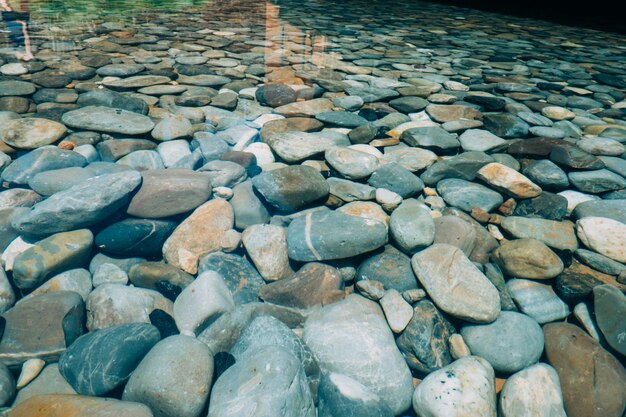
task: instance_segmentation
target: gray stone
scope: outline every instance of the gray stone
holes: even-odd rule
[[[379,168],[380,164],[379,159],[368,153],[349,148],[335,147],[325,151],[325,160],[345,178],[353,180],[361,179],[370,176],[373,172]]]
[[[460,332],[473,355],[479,356],[487,360],[496,371],[507,373],[517,372],[537,362],[542,354],[544,345],[543,332],[538,323],[533,319],[523,314],[513,312],[503,311],[493,323],[482,325],[472,325],[464,326]]]
[[[70,167],[47,171],[37,174],[30,179],[28,183],[29,187],[31,188],[39,194],[45,196],[49,196],[53,194],[67,189],[71,187],[82,183],[95,175],[94,171],[88,168],[76,167]]]
[[[407,129],[401,134],[400,139],[409,145],[412,146],[428,149],[435,152],[450,152],[460,148],[460,143],[457,138],[440,127],[432,126],[420,127]]]
[[[376,303],[356,295],[350,295],[343,301],[329,305],[312,313],[305,323],[303,338],[316,357],[323,371],[341,373],[358,381],[380,397],[393,411],[395,415],[399,415],[409,407],[412,388],[411,375],[405,361],[395,345],[393,336],[380,309]]]
[[[568,316],[570,312],[568,307],[556,294],[551,286],[523,279],[512,279],[507,282],[507,287],[512,297],[516,304],[523,313],[531,317],[541,324],[562,319]]]
[[[390,223],[390,234],[400,249],[408,253],[412,253],[431,244],[435,235],[435,224],[428,210],[418,203],[411,201],[407,201],[394,210],[391,216]]]
[[[502,196],[498,193],[484,186],[461,179],[450,178],[440,181],[437,185],[437,190],[447,204],[461,209],[467,212],[471,212],[473,208],[478,208],[488,212],[500,206],[503,202]]]
[[[167,170],[148,170],[141,173],[142,183],[137,192],[131,197],[126,213],[132,216],[144,218],[164,218],[191,211],[207,201],[211,193],[211,186],[208,176],[188,170],[180,169],[169,169]]]
[[[214,271],[221,275],[232,294],[235,304],[241,304],[257,301],[260,288],[264,287],[264,282],[261,276],[248,260],[236,254],[230,254],[222,252],[215,252],[202,257],[199,261],[198,270],[200,274],[206,271]]]
[[[124,383],[135,369],[143,358],[160,339],[159,331],[151,324],[143,324],[131,323],[100,330],[86,334],[76,340],[61,356],[59,362],[59,371],[79,394],[88,395],[103,395]]]
[[[377,281],[383,284],[385,289],[395,289],[401,292],[417,288],[417,280],[412,270],[409,257],[390,245],[385,245],[383,252],[375,255],[367,259],[360,264],[357,270],[356,277],[357,282],[372,280]]]
[[[76,391],[67,382],[59,372],[58,367],[58,363],[52,363],[45,366],[37,376],[26,386],[20,389],[13,403],[14,406],[18,405],[30,398],[42,395],[55,394],[76,394]]]
[[[134,170],[120,173],[103,175],[88,179],[83,183],[57,193],[32,207],[31,211],[15,221],[14,227],[22,233],[28,235],[43,236],[62,231],[70,230],[93,225],[112,215],[127,203],[130,195],[141,182],[141,176]]]
[[[523,170],[523,173],[532,181],[543,188],[553,190],[560,190],[569,187],[569,181],[566,173],[554,163],[548,160],[543,159],[541,160],[534,161]]]
[[[2,172],[1,179],[14,184],[25,185],[38,173],[46,171],[70,167],[84,167],[89,162],[81,155],[72,151],[62,150],[58,148],[50,146],[36,149],[16,159],[7,167]]]
[[[165,168],[164,164],[159,153],[154,150],[137,150],[139,151],[134,151],[123,157],[118,160],[117,164],[130,167],[134,170],[140,171],[151,170],[160,170]]]
[[[527,136],[529,131],[529,125],[524,121],[515,115],[508,113],[495,113],[491,114],[485,114],[483,120],[485,129],[502,138],[522,138]]]
[[[570,222],[561,222],[550,220],[516,216],[510,216],[505,218],[501,223],[501,227],[515,238],[534,239],[538,240],[555,249],[574,251],[578,248],[578,242],[574,230],[574,225]]]
[[[485,130],[477,129],[469,129],[462,133],[459,138],[460,144],[464,151],[472,151],[491,152],[500,150],[506,147],[507,142],[501,138]]]
[[[462,250],[465,255],[469,257],[472,253],[476,244],[477,232],[478,229],[465,219],[456,215],[445,215],[434,219],[435,229],[435,234],[433,243],[438,244],[447,244],[457,247]]]
[[[229,201],[234,211],[235,223],[235,227],[241,231],[248,227],[257,224],[263,224],[269,222],[270,218],[268,211],[259,198],[254,192],[252,181],[249,180],[237,185],[233,189],[233,196]]]
[[[20,149],[34,149],[57,142],[66,134],[67,130],[65,126],[57,122],[41,118],[22,118],[7,121],[0,131],[0,140],[13,147]]]
[[[327,183],[318,171],[313,168],[305,166],[291,166],[265,172],[253,178],[252,182],[256,190],[272,205],[279,210],[284,211],[294,211],[303,207],[308,204],[327,196],[329,191],[329,187]]]
[[[379,396],[375,394],[364,385],[354,379],[342,374],[332,372],[322,376],[319,388],[319,394],[318,417],[393,417],[394,413],[384,401]]]
[[[243,415],[253,415],[259,417],[273,417],[279,415],[286,417],[314,417],[316,413],[312,397],[307,384],[304,370],[298,359],[290,352],[284,348],[273,346],[267,346],[251,352],[224,372],[213,386],[209,403],[209,417],[233,417]]]
[[[122,400],[142,403],[149,406],[155,417],[198,417],[204,408],[209,395],[214,370],[212,354],[206,345],[192,337],[184,336],[171,336],[157,343],[147,354],[132,373],[122,396]]]
[[[354,128],[366,124],[367,120],[357,114],[346,111],[331,111],[318,113],[315,116],[316,119],[326,124],[340,126],[338,127]]]
[[[570,181],[573,186],[580,191],[587,193],[596,194],[609,191],[620,190],[626,188],[626,179],[623,177],[613,172],[606,169],[575,172],[570,172],[568,175]]]
[[[324,211],[309,213],[297,218],[289,225],[287,235],[287,242],[289,257],[294,260],[301,261],[317,261],[348,258],[374,250],[384,245],[387,241],[387,230],[385,225],[378,221],[349,215],[338,212]]]
[[[420,177],[427,185],[432,186],[436,185],[439,181],[448,178],[458,178],[470,181],[474,180],[478,171],[485,165],[495,161],[492,157],[482,152],[464,152],[451,158],[438,161],[426,169],[426,170]]]
[[[419,192],[424,188],[424,184],[419,178],[409,171],[396,163],[389,163],[384,165],[375,171],[373,173],[368,180],[368,184],[376,188],[383,188],[394,192],[405,198],[411,197]]]
[[[626,340],[623,338],[626,333],[626,324],[623,319],[626,309],[626,297],[617,287],[610,285],[600,285],[593,288],[594,309],[597,325],[610,346],[622,355],[626,357]]]
[[[287,277],[293,273],[289,264],[287,249],[286,234],[286,230],[280,226],[268,225],[254,225],[245,229],[242,235],[242,241],[245,248],[252,261],[263,278],[267,281],[276,281]]]
[[[594,269],[606,274],[618,276],[623,272],[626,271],[626,265],[615,261],[610,258],[590,250],[582,249],[575,250],[575,255],[577,259]]]
[[[333,177],[331,177],[326,180],[329,185],[330,193],[335,196],[346,202],[374,200],[376,189],[368,185],[344,179]]]
[[[116,133],[132,135],[138,135],[150,132],[155,126],[153,122],[146,116],[125,110],[99,106],[89,106],[70,111],[64,114],[62,118],[63,123],[71,127],[78,129],[100,131],[98,132]]]
[[[594,201],[585,201],[577,204],[573,211],[573,216],[577,219],[582,219],[586,217],[602,217],[612,219],[622,223],[626,224],[626,207],[622,201],[618,200],[596,200]]]
[[[24,81],[10,80],[0,81],[0,97],[7,96],[25,96],[33,94],[36,90],[35,84],[28,82]]]

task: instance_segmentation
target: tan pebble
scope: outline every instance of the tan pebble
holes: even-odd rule
[[[17,389],[20,389],[25,386],[33,380],[41,371],[45,365],[45,361],[37,358],[27,360],[23,365],[21,372],[16,385]]]
[[[457,360],[463,357],[470,356],[471,352],[469,348],[466,344],[463,338],[460,334],[454,334],[449,337],[448,343],[450,350],[451,355],[453,359]]]

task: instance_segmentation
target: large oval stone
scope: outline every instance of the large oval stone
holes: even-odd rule
[[[82,228],[93,225],[113,214],[119,209],[126,204],[130,195],[142,181],[139,173],[135,171],[126,171],[124,172],[102,175],[88,179],[84,183],[54,194],[47,199],[34,205],[28,213],[18,218],[14,223],[14,227],[23,234],[37,236],[43,236],[58,232]]]
[[[160,340],[160,334],[156,327],[149,324],[131,323],[87,333],[76,340],[61,356],[59,360],[59,370],[64,377],[79,394],[100,396],[107,393],[125,382],[151,348]]]
[[[329,186],[320,173],[312,167],[304,166],[291,166],[265,172],[253,178],[252,182],[254,186],[265,199],[273,206],[279,210],[284,211],[294,211],[303,207],[308,204],[327,196],[329,192]]]
[[[535,320],[523,314],[514,312],[502,311],[497,319],[492,323],[484,325],[472,325],[464,326],[461,330],[461,335],[473,354],[487,360],[496,371],[511,373],[516,372],[537,362],[543,351],[544,343],[543,333],[541,328]]]
[[[600,346],[597,342],[581,329],[572,324],[564,323],[552,323],[544,326],[545,346],[547,360],[555,369],[558,373],[565,403],[565,408],[569,417],[621,417],[626,407],[626,393],[623,389],[626,385],[626,372],[624,368],[616,358]]]
[[[133,401],[147,405],[153,412],[155,417],[198,417],[201,413],[208,397],[213,375],[213,357],[208,347],[203,343],[194,338],[185,336],[173,336],[165,339],[156,344],[144,358],[131,376],[124,390],[122,399],[126,401]]]
[[[449,314],[464,320],[481,323],[495,321],[500,311],[500,301],[498,291],[483,273],[478,270],[459,248],[446,244],[436,244],[412,256],[412,267],[420,282],[438,307]]]
[[[83,417],[87,415],[91,417],[153,417],[151,410],[145,405],[132,402],[124,401],[108,398],[101,398],[78,395],[57,394],[55,395],[47,395],[37,396],[25,401],[10,411],[10,417]]]
[[[267,346],[254,351],[245,356],[224,372],[216,382],[213,387],[209,404],[209,417],[236,417],[244,415],[249,415],[257,417],[274,417],[279,415],[283,417],[316,417],[315,409],[302,365],[292,353],[282,347],[272,346]]]
[[[534,239],[516,239],[504,243],[493,252],[492,258],[503,270],[507,274],[514,277],[536,279],[548,279],[553,278],[560,274],[564,268],[563,263],[559,257],[543,243]]]
[[[85,311],[85,305],[81,297],[78,293],[67,291],[61,291],[30,298],[19,303],[2,315],[6,321],[0,347],[0,362],[8,366],[21,366],[26,360],[36,358],[51,361],[57,360],[59,356],[83,331]]]
[[[418,416],[427,416],[431,417],[468,416],[496,417],[496,399],[494,371],[487,361],[477,356],[466,356],[443,368],[428,375],[417,387],[413,395],[413,408]]]
[[[100,231],[96,236],[95,241],[96,246],[102,251],[109,254],[124,256],[152,256],[160,254],[162,251],[163,244],[176,227],[177,223],[173,221],[144,219],[135,219],[129,218],[113,224]]]
[[[368,252],[376,249],[387,243],[387,230],[384,223],[374,220],[344,214],[340,212],[326,211],[305,214],[297,218],[289,225],[287,233],[287,242],[289,257],[294,260],[301,261],[317,261],[347,258]]]
[[[143,180],[140,188],[130,201],[127,211],[129,215],[142,218],[164,218],[191,211],[207,201],[211,193],[211,184],[207,175],[184,169],[169,169],[165,170],[148,170],[141,173]]]
[[[541,363],[527,368],[509,377],[503,387],[500,396],[499,410],[503,417],[533,417],[537,416],[554,417],[567,417],[564,408],[563,399],[558,375],[554,369],[548,365]]]
[[[93,233],[87,229],[77,231],[58,233],[40,241],[36,244],[18,255],[13,263],[13,276],[16,286],[23,290],[30,290],[35,288],[57,273],[86,265],[90,258],[93,241]]]
[[[0,140],[11,146],[20,149],[34,149],[51,144],[61,139],[67,131],[66,127],[60,123],[54,121],[41,118],[21,118],[6,122],[0,132]]]
[[[412,386],[410,371],[395,343],[393,335],[378,304],[357,295],[351,295],[343,301],[326,306],[312,313],[307,320],[304,327],[303,339],[314,353],[322,370],[340,373],[357,380],[385,401],[397,416],[409,408]]]
[[[585,246],[597,252],[621,263],[626,263],[626,224],[620,222],[609,218],[599,217],[585,217],[577,221],[576,227],[578,236]]]
[[[88,106],[75,110],[69,111],[62,116],[62,122],[66,125],[76,129],[89,130],[101,132],[125,134],[130,135],[138,135],[148,133],[153,129],[155,125],[149,117],[136,113],[125,110],[100,106]]]

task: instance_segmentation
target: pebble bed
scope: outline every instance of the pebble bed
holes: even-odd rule
[[[166,10],[146,8],[118,16],[96,15],[70,22],[35,7],[31,15],[35,61],[18,63],[7,48],[0,48],[0,415],[12,417],[475,417],[622,417],[626,406],[626,82],[626,43],[621,35],[420,2],[351,1],[212,2]]]

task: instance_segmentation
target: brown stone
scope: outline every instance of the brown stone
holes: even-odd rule
[[[191,274],[195,274],[197,270],[198,259],[202,255],[221,250],[222,246],[222,239],[227,231],[233,228],[234,222],[234,213],[232,207],[226,200],[216,199],[208,202],[199,207],[175,229],[163,246],[163,256],[167,262]]]
[[[85,305],[79,293],[68,291],[59,291],[30,298],[19,303],[2,315],[6,322],[6,325],[0,346],[0,362],[8,366],[21,366],[26,360],[36,358],[52,362],[56,361],[61,353],[78,337],[82,334],[85,314]]]
[[[471,107],[462,105],[438,105],[432,104],[427,106],[426,111],[434,120],[441,123],[464,119],[482,119],[482,113],[479,111]]]
[[[159,262],[143,262],[138,264],[133,265],[129,271],[128,275],[131,282],[134,286],[150,289],[156,289],[157,282],[162,281],[166,281],[171,284],[183,289],[193,281],[194,277],[174,266]]]
[[[134,402],[122,401],[109,398],[101,398],[77,395],[57,394],[55,395],[44,395],[31,398],[16,406],[9,414],[10,417],[83,417],[87,416],[92,417],[153,417],[153,414],[147,406]]]
[[[334,267],[319,263],[308,263],[291,277],[271,283],[262,287],[259,293],[260,298],[267,302],[284,306],[289,307],[301,308],[305,309],[320,304],[325,305],[339,300],[343,298],[343,292],[341,289],[342,281],[340,273]]]
[[[564,323],[553,323],[544,325],[545,349],[548,362],[554,367],[559,376],[568,417],[621,417],[626,407],[626,371],[619,361],[582,330],[575,325]]]
[[[292,117],[292,118],[272,120],[264,124],[261,130],[261,138],[264,143],[266,141],[277,133],[289,131],[314,132],[321,130],[324,126],[324,124],[316,119],[301,117]]]

